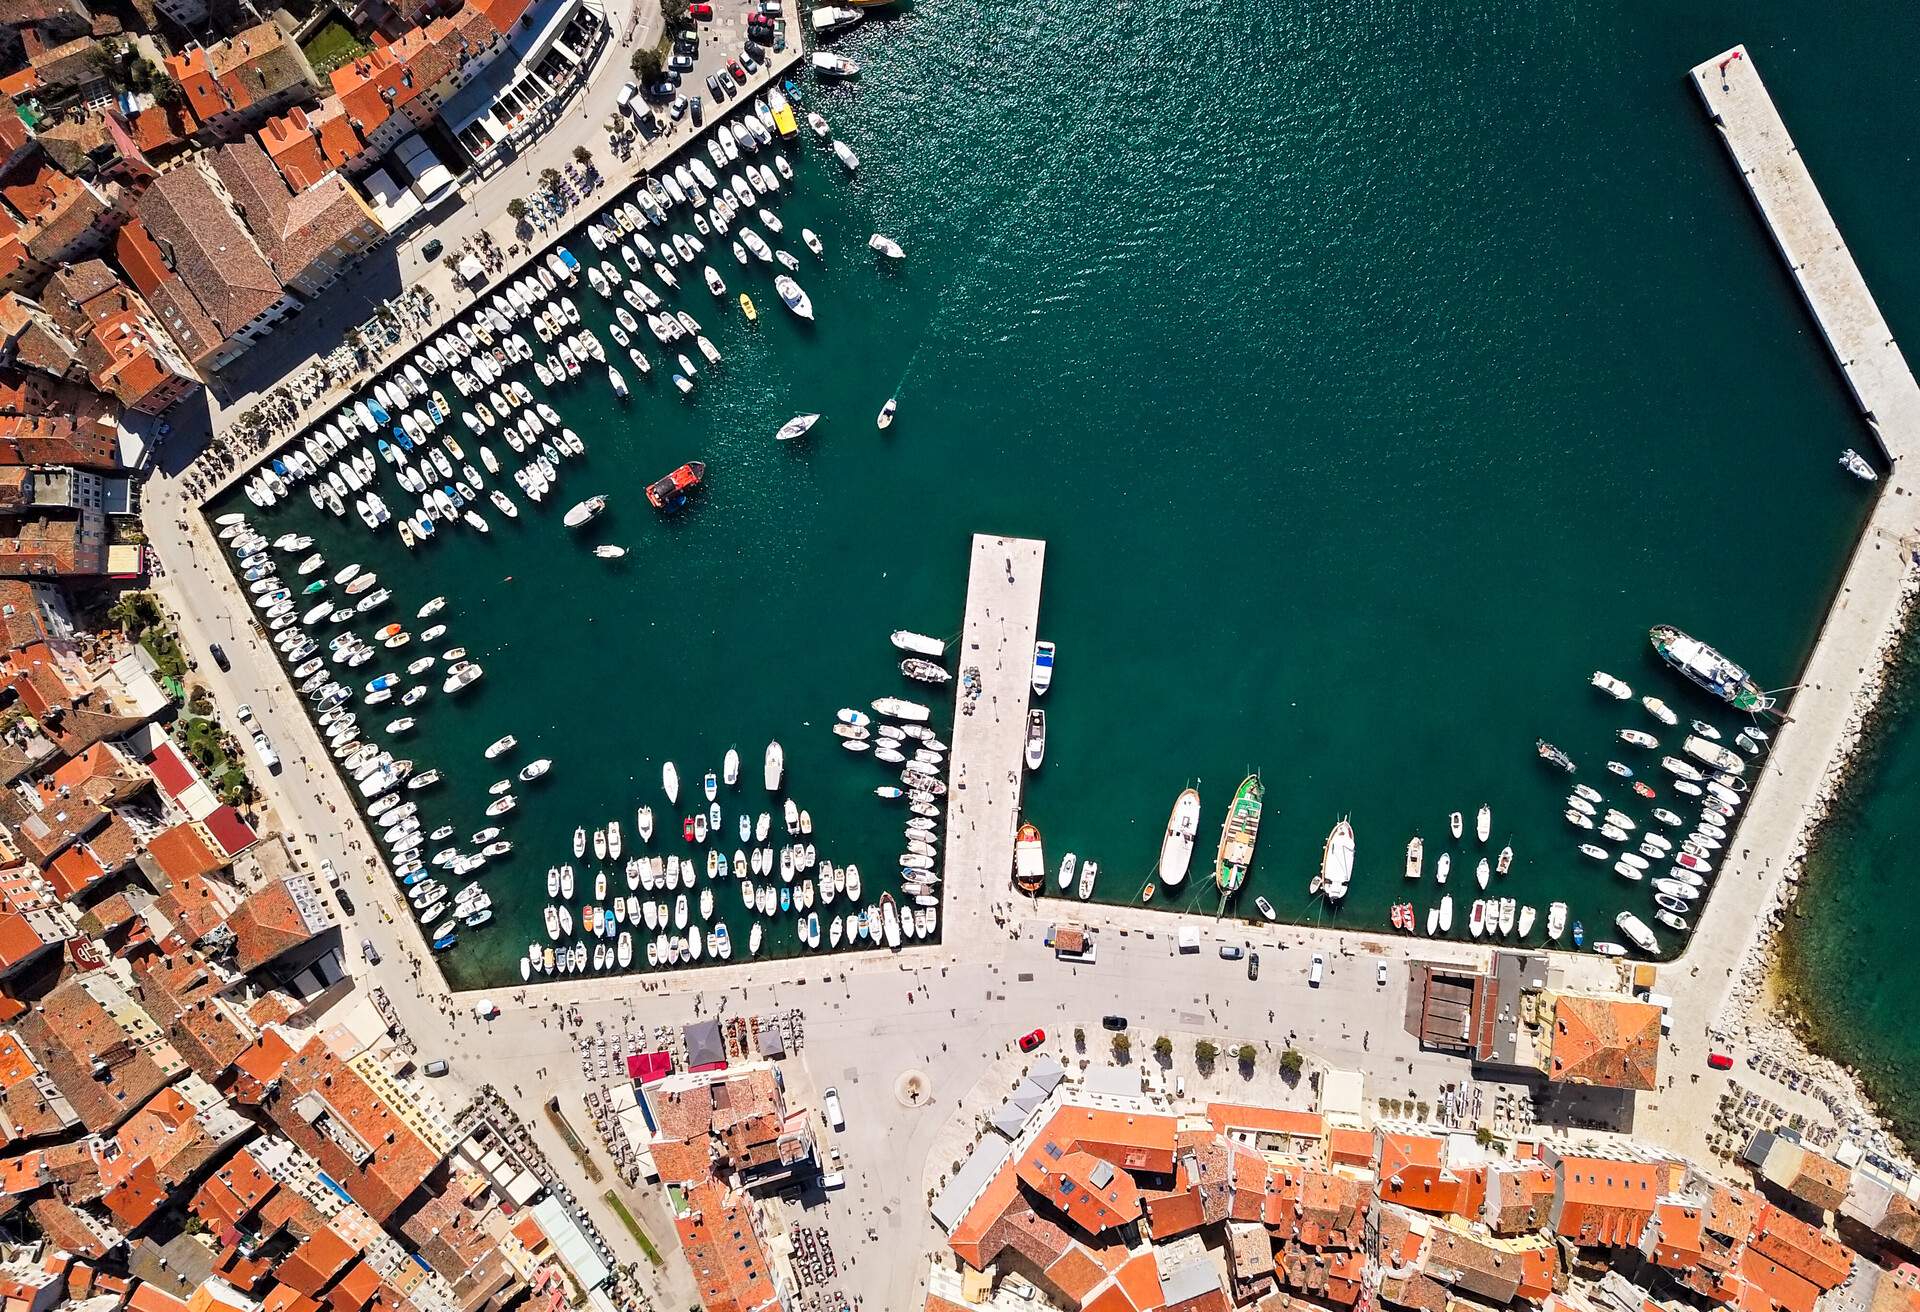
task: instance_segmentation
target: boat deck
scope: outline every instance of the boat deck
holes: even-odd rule
[[[988,927],[991,903],[1012,898],[1013,841],[1019,818],[1033,645],[1036,640],[1045,551],[1044,541],[976,534],[972,540],[966,610],[959,647],[954,656],[956,693],[946,830],[943,937],[949,944]],[[978,695],[970,698],[962,673],[971,669],[978,671]]]

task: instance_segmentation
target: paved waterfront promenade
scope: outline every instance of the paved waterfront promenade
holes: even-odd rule
[[[1725,1078],[1705,1070],[1709,1050],[1745,1052],[1738,1033],[1710,1033],[1758,985],[1759,941],[1784,879],[1793,871],[1878,689],[1883,657],[1901,631],[1919,520],[1915,510],[1920,483],[1910,456],[1920,449],[1920,391],[1744,46],[1734,48],[1691,69],[1691,79],[1892,469],[1849,565],[1768,758],[1755,780],[1752,798],[1686,953],[1668,969],[1668,992],[1681,1000],[1674,1029],[1676,1068],[1686,1076],[1663,1101],[1648,1128],[1678,1149],[1691,1149],[1707,1129]],[[1768,1089],[1783,1104],[1791,1100],[1779,1089]],[[1816,1111],[1810,1102],[1789,1109]]]
[[[991,902],[1009,890],[1014,836],[1020,822],[1026,720],[1031,692],[1030,675],[1037,632],[1046,543],[1042,541],[977,534],[972,538],[965,617],[953,664],[960,678],[955,700],[948,799],[943,914],[948,939],[963,939],[980,932],[989,918]],[[966,687],[966,672],[974,672],[974,688]]]

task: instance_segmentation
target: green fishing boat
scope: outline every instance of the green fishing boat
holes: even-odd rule
[[[1263,784],[1256,772],[1244,779],[1235,794],[1224,823],[1216,861],[1215,880],[1224,897],[1238,891],[1244,883],[1252,859],[1263,810]]]

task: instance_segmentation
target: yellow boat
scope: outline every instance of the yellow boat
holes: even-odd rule
[[[783,139],[791,140],[797,136],[797,121],[791,106],[777,87],[768,90],[767,101],[773,116],[775,129]]]
[[[742,293],[739,297],[739,304],[747,320],[752,323],[757,320],[757,311],[749,295]]]

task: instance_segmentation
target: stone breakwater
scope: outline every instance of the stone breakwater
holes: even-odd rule
[[[1794,902],[1805,880],[1807,859],[1818,846],[1834,805],[1852,779],[1864,746],[1872,742],[1888,707],[1882,699],[1890,687],[1904,646],[1912,635],[1915,599],[1920,596],[1920,564],[1911,553],[1903,582],[1897,623],[1889,626],[1869,663],[1871,668],[1853,701],[1838,750],[1828,762],[1820,790],[1802,815],[1798,835],[1783,859],[1786,866],[1760,911],[1759,924],[1735,970],[1734,979],[1709,1032],[1739,1040],[1745,1050],[1762,1049],[1813,1079],[1812,1097],[1825,1106],[1841,1134],[1911,1168],[1915,1163],[1852,1069],[1814,1050],[1818,1028],[1793,1008],[1794,1000],[1773,987],[1781,940]]]

